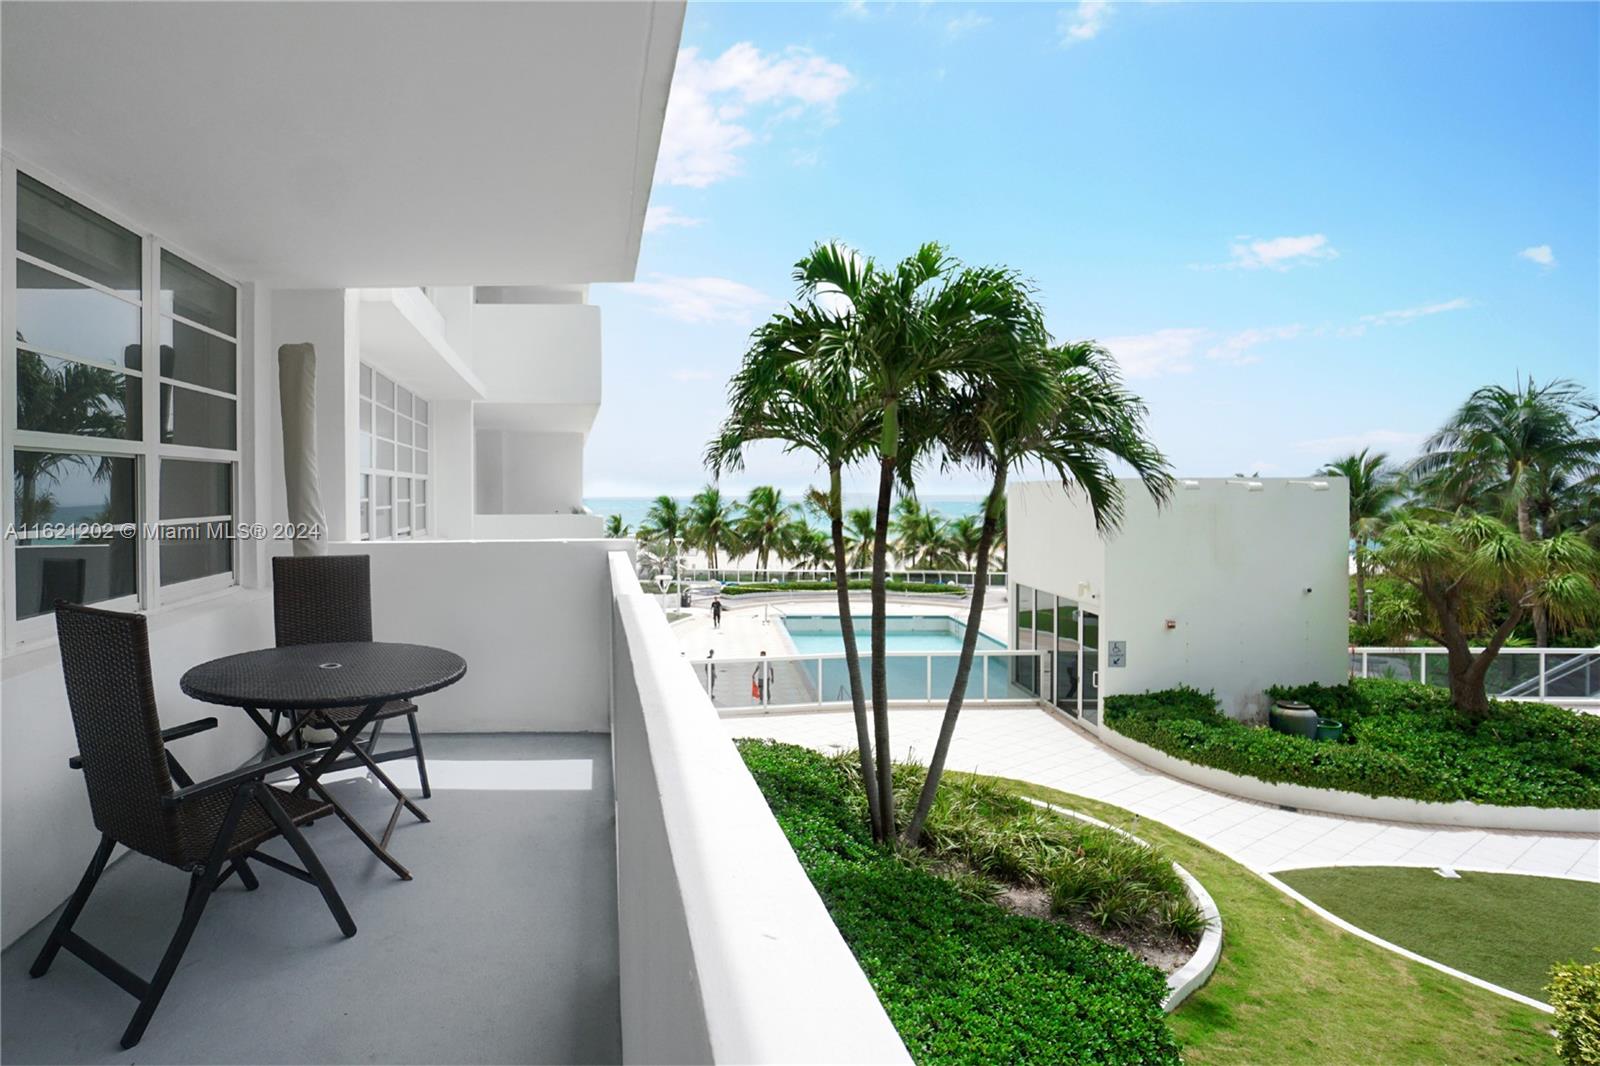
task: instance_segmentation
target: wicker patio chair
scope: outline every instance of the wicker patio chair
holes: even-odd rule
[[[95,826],[103,835],[85,874],[29,971],[33,978],[44,976],[63,947],[135,997],[139,1004],[121,1039],[124,1049],[138,1044],[179,963],[213,891],[235,873],[248,891],[259,885],[248,863],[251,859],[317,886],[345,937],[357,930],[333,883],[298,826],[332,811],[328,803],[267,784],[266,776],[298,765],[316,754],[314,750],[288,752],[196,784],[166,747],[167,742],[215,728],[217,719],[207,718],[162,730],[154,697],[145,617],[57,603],[55,610],[65,684],[79,749],[68,765],[83,772]],[[190,873],[191,879],[181,920],[152,978],[147,982],[72,930],[117,844]],[[281,835],[303,864],[303,869],[258,850],[262,844]]]
[[[370,559],[366,554],[341,556],[275,557],[273,561],[275,638],[278,647],[315,643],[372,642]],[[417,706],[410,700],[395,700],[385,705],[376,718],[369,738],[352,744],[353,758],[336,764],[336,769],[360,762],[375,770],[375,764],[399,759],[416,758],[422,798],[432,797],[417,719]],[[362,706],[318,710],[299,715],[292,725],[331,728],[340,733],[363,712]],[[411,735],[411,746],[378,753],[377,742],[386,720],[405,717]]]

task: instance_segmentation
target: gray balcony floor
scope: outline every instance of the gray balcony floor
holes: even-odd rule
[[[32,930],[0,956],[0,1055],[7,1063],[468,1063],[615,1062],[620,1060],[613,790],[608,736],[576,734],[425,736],[433,796],[423,804],[433,821],[424,826],[403,813],[390,848],[415,876],[402,883],[333,818],[321,819],[306,832],[352,912],[359,933],[344,940],[314,887],[258,865],[259,890],[246,893],[235,877],[213,896],[186,955],[140,1045],[124,1052],[118,1042],[136,1000],[64,950],[46,976],[34,981],[26,972],[55,917]],[[182,911],[187,875],[134,854],[108,867],[75,930],[145,978],[152,973]],[[354,776],[330,787],[370,830],[381,831],[390,805],[387,793],[370,780]],[[384,764],[402,787],[415,782],[413,761]],[[264,850],[293,859],[281,840]]]

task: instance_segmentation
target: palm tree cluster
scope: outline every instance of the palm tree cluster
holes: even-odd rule
[[[886,661],[886,584],[888,555],[920,565],[968,563],[975,575],[962,649],[928,776],[903,836],[915,843],[937,788],[971,671],[991,563],[1002,531],[1009,474],[1034,464],[1088,501],[1103,533],[1119,524],[1124,492],[1110,465],[1115,459],[1128,465],[1160,504],[1173,486],[1165,459],[1146,437],[1144,404],[1123,387],[1111,357],[1093,342],[1058,343],[1048,334],[1034,290],[1015,270],[964,265],[932,242],[894,265],[881,265],[838,244],[819,244],[795,266],[797,300],[758,329],[729,388],[729,416],[706,453],[714,473],[740,468],[745,447],[761,440],[816,457],[829,481],[811,502],[828,516],[837,598],[862,771],[875,838],[888,842],[900,831],[893,792]],[[928,469],[977,471],[988,483],[980,517],[949,523],[923,509],[914,496],[918,474]],[[845,571],[863,563],[871,567],[870,690],[863,682]],[[854,466],[877,472],[876,508],[844,512],[841,475]]]
[[[811,499],[798,503],[786,500],[781,489],[758,485],[741,498],[730,496],[715,485],[707,485],[684,505],[669,495],[656,496],[637,531],[631,531],[617,514],[608,519],[607,535],[617,537],[635,536],[645,553],[661,564],[675,559],[680,551],[701,551],[713,571],[742,556],[753,556],[757,571],[769,573],[775,564],[786,563],[799,568],[825,568],[831,564],[832,554],[827,535],[807,520],[815,512]]]
[[[1394,639],[1416,632],[1446,647],[1455,706],[1472,715],[1488,713],[1483,681],[1489,664],[1524,619],[1531,621],[1535,644],[1548,647],[1554,628],[1570,631],[1600,617],[1600,405],[1577,383],[1560,379],[1541,384],[1531,378],[1510,388],[1494,384],[1476,389],[1408,463],[1392,464],[1386,454],[1364,450],[1325,465],[1318,474],[1346,478],[1350,491],[1349,521],[1355,568],[1357,622],[1372,619]],[[1369,600],[1368,582],[1374,571],[1396,582],[1399,593],[1376,606]],[[1474,656],[1469,647],[1480,640],[1485,647]]]

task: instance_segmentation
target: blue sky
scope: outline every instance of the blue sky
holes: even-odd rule
[[[1152,432],[1180,475],[1302,475],[1332,456],[1370,443],[1403,457],[1477,385],[1528,375],[1600,380],[1600,8],[1592,4],[708,4],[690,3],[636,283],[593,288],[603,312],[604,402],[586,452],[588,496],[691,491],[705,480],[699,454],[724,412],[723,391],[752,327],[791,296],[790,266],[816,240],[837,238],[886,261],[936,238],[967,262],[1012,265],[1036,281],[1055,336],[1098,339],[1119,357],[1130,385],[1150,404]],[[812,460],[761,449],[730,489],[765,481],[797,489],[817,479]],[[972,491],[977,477],[927,477],[923,494]]]

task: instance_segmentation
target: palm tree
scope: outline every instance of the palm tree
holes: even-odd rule
[[[975,561],[982,534],[982,521],[978,516],[966,515],[951,521],[948,526],[949,538],[963,568],[970,571],[975,569]]]
[[[638,538],[645,551],[661,561],[663,570],[677,557],[677,550],[683,539],[685,526],[683,514],[677,499],[664,494],[655,498],[638,530]]]
[[[792,516],[793,506],[784,502],[782,491],[771,486],[755,486],[748,494],[743,504],[737,524],[737,534],[746,550],[756,555],[758,571],[768,572],[771,557],[776,553],[780,558],[784,529]]]
[[[983,468],[993,480],[984,502],[984,519],[975,562],[974,584],[960,657],[941,728],[917,804],[903,838],[915,845],[935,797],[970,677],[982,616],[990,557],[1004,503],[1008,474],[1036,462],[1069,492],[1083,494],[1102,537],[1118,528],[1124,510],[1123,489],[1110,465],[1113,458],[1131,466],[1158,507],[1170,498],[1173,483],[1165,457],[1147,437],[1145,404],[1122,386],[1113,360],[1105,350],[1087,341],[1054,347],[1017,347],[1014,372],[992,381],[977,380],[955,396],[944,423],[943,441],[948,463]]]
[[[1525,387],[1520,383],[1510,390],[1496,384],[1476,389],[1443,427],[1424,443],[1422,455],[1411,464],[1412,471],[1438,502],[1478,499],[1511,518],[1523,540],[1535,541],[1554,532],[1538,528],[1539,502],[1557,482],[1585,479],[1600,470],[1600,439],[1592,428],[1600,413],[1593,398],[1577,383],[1559,378],[1540,386],[1530,376]],[[1549,619],[1546,605],[1534,602],[1531,611],[1539,647],[1549,644]]]
[[[928,243],[888,270],[838,244],[819,244],[795,266],[795,279],[805,300],[823,297],[844,307],[838,323],[826,326],[810,358],[846,362],[861,379],[860,394],[873,398],[879,417],[875,452],[879,473],[872,556],[871,686],[879,794],[884,826],[892,837],[895,828],[886,662],[886,584],[890,513],[897,478],[907,479],[923,445],[931,442],[938,425],[917,413],[933,411],[951,384],[988,373],[1005,374],[1009,363],[1004,337],[1042,331],[1040,314],[1028,287],[1013,270],[961,267],[938,243]]]
[[[1318,476],[1341,477],[1347,481],[1349,492],[1349,534],[1354,546],[1356,590],[1356,621],[1367,622],[1367,581],[1370,551],[1390,512],[1403,496],[1398,475],[1389,465],[1387,453],[1373,453],[1364,447],[1360,452],[1327,463],[1317,472]]]
[[[128,436],[130,410],[133,415],[133,429],[138,430],[137,380],[115,371],[59,359],[56,369],[34,352],[23,350],[17,356],[17,426],[27,430],[79,436],[122,438]],[[67,467],[85,467],[94,481],[103,481],[111,476],[112,458],[67,452],[17,449],[13,470],[17,525],[31,527],[49,522],[57,504],[50,487],[58,484]],[[125,400],[128,382],[133,382],[132,396]]]
[[[832,557],[832,546],[829,536],[802,519],[796,518],[785,528],[783,538],[785,556],[802,569],[821,569],[829,565]]]
[[[887,839],[874,782],[872,738],[868,726],[859,654],[849,597],[844,517],[842,511],[842,470],[861,456],[877,432],[874,405],[859,392],[860,379],[845,361],[809,363],[828,328],[837,326],[825,312],[810,304],[775,316],[755,334],[754,342],[729,387],[729,416],[716,440],[708,447],[707,464],[713,471],[741,467],[744,446],[765,439],[781,441],[787,450],[803,449],[815,453],[827,468],[830,486],[823,502],[830,526],[835,587],[858,745],[858,757],[875,839]],[[859,547],[871,548],[871,513],[861,509],[850,514]],[[807,502],[818,502],[811,492]]]
[[[714,571],[720,568],[720,551],[727,551],[731,554],[738,552],[738,541],[735,530],[738,518],[736,504],[724,497],[716,486],[709,485],[691,499],[684,521],[686,539],[689,545],[706,553],[708,566]]]
[[[620,513],[614,513],[608,516],[605,528],[604,537],[612,539],[619,539],[629,537],[632,532],[631,528],[624,522]]]
[[[870,508],[851,508],[844,517],[845,536],[848,547],[847,563],[850,569],[858,570],[868,568],[870,564],[874,536],[873,513]]]

